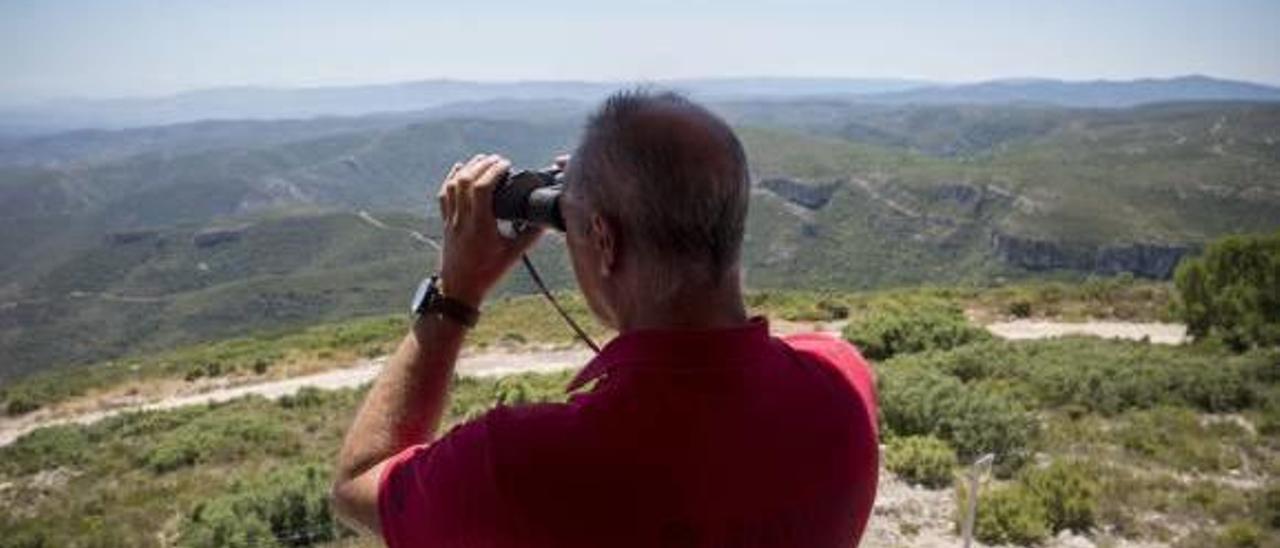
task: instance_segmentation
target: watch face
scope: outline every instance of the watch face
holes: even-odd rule
[[[419,285],[411,302],[411,313],[416,314],[420,312],[426,305],[430,296],[435,291],[435,276],[423,279]]]

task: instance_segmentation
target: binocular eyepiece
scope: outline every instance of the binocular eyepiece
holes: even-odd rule
[[[529,226],[541,226],[555,229],[563,232],[565,228],[559,202],[563,189],[563,177],[560,169],[547,169],[545,170],[525,170],[504,175],[496,184],[493,194],[493,210],[495,218],[510,222],[513,229],[518,232]]]

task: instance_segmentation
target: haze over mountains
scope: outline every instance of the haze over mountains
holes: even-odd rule
[[[482,84],[431,83],[310,90],[223,90],[156,100],[85,103],[62,118],[0,114],[0,126],[49,129],[76,119],[96,128],[0,140],[0,320],[0,377],[62,364],[91,361],[197,341],[401,310],[406,293],[432,265],[432,247],[414,234],[435,235],[429,190],[452,162],[481,150],[504,153],[521,166],[539,166],[574,144],[584,116],[614,85],[584,83]],[[1218,235],[1280,229],[1280,89],[1189,76],[1170,80],[1077,83],[1021,81],[942,87],[902,81],[752,79],[685,82],[736,127],[748,150],[755,186],[743,259],[751,287],[858,289],[922,283],[986,284],[1002,278],[1128,274],[1166,278],[1179,258]],[[544,240],[537,259],[557,288],[571,284],[561,245],[555,237]],[[247,118],[122,129],[113,126],[200,118],[212,115]],[[517,272],[505,291],[525,293],[529,283]]]
[[[73,129],[96,128],[114,129],[208,120],[307,118],[321,116],[349,116],[429,109],[451,104],[517,100],[522,101],[562,100],[592,103],[628,83],[611,82],[557,81],[499,82],[495,83],[452,80],[426,80],[392,84],[302,88],[262,88],[242,87],[201,90],[164,97],[86,100],[66,99],[19,106],[0,107],[0,136],[28,135]],[[831,98],[878,104],[953,104],[1030,103],[1063,106],[1112,108],[1167,101],[1280,101],[1280,88],[1201,76],[1125,81],[1067,81],[1048,79],[1017,79],[958,84],[945,84],[903,79],[810,78],[734,78],[674,80],[638,83],[683,91],[701,100]]]

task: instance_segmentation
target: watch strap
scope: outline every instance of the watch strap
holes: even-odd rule
[[[454,321],[468,328],[472,328],[477,324],[480,314],[478,310],[463,302],[437,293],[435,298],[426,304],[423,313],[429,314],[434,313]]]

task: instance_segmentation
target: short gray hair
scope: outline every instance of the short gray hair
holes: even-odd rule
[[[621,228],[620,246],[662,273],[670,272],[679,282],[718,283],[738,264],[750,192],[750,176],[744,149],[729,125],[707,109],[676,93],[630,90],[613,94],[588,121],[569,176],[568,190],[586,198],[587,203]]]

